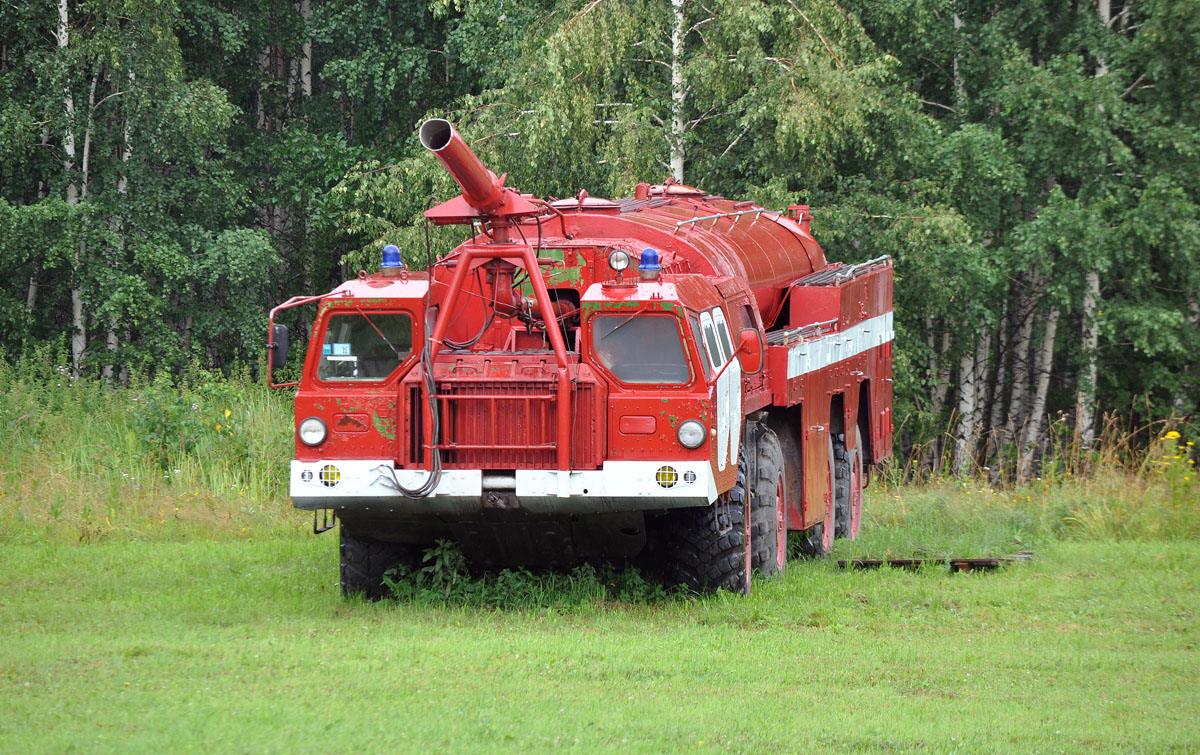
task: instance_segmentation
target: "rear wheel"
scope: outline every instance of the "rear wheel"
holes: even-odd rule
[[[828,472],[831,489],[830,499],[822,522],[817,523],[808,529],[800,533],[797,539],[797,548],[801,555],[811,558],[820,558],[828,556],[832,549],[835,531],[835,509],[836,467],[834,457],[834,446],[831,438],[829,443],[828,456]]]
[[[785,572],[787,555],[787,538],[785,488],[783,475],[784,461],[779,441],[774,432],[764,428],[758,436],[756,444],[756,476],[750,497],[751,523],[752,567],[768,578]]]
[[[837,516],[836,533],[837,538],[857,539],[861,524],[863,474],[862,459],[858,444],[857,427],[851,426],[849,444],[845,435],[838,435],[834,442],[835,482],[834,486]]]
[[[403,565],[411,567],[420,563],[421,551],[419,546],[381,541],[348,530],[344,521],[340,529],[340,575],[342,592],[347,597],[359,595],[371,600],[377,600],[389,596],[391,591],[384,583],[384,575],[389,571]]]

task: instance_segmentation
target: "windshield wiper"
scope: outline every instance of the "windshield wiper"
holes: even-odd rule
[[[610,330],[609,332],[601,336],[601,340],[608,338],[610,336],[625,325],[629,323],[633,318],[643,312],[646,305],[643,302],[636,310]]]
[[[356,311],[363,316],[383,341],[392,349],[398,360],[402,360],[404,358],[399,351],[367,315],[360,307],[355,307]]]

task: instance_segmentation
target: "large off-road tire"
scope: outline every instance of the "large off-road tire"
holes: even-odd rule
[[[850,434],[850,443],[845,434],[838,434],[833,441],[835,480],[834,488],[836,517],[836,538],[857,539],[861,523],[863,471],[856,426],[851,426],[849,430]]]
[[[797,534],[794,538],[796,549],[802,556],[810,558],[822,558],[828,556],[832,549],[835,531],[836,509],[836,500],[831,496],[830,506],[827,506],[824,519],[806,530]],[[836,488],[836,468],[833,443],[831,437],[828,452],[828,473],[831,487]]]
[[[748,546],[747,505],[745,479],[746,463],[744,449],[740,456],[737,485],[709,507],[675,509],[667,512],[661,521],[660,532],[666,578],[670,583],[684,586],[696,592],[709,593],[724,589],[742,593],[749,593],[750,556]]]
[[[787,540],[784,468],[784,461],[780,443],[774,432],[763,427],[757,435],[757,441],[754,445],[756,454],[754,479],[750,492],[752,567],[766,577],[778,576],[785,571],[787,556]]]
[[[382,579],[387,572],[402,565],[410,567],[420,563],[421,549],[417,546],[380,541],[348,530],[344,522],[340,528],[340,566],[341,588],[344,595],[348,597],[359,595],[371,600],[378,600],[388,596],[391,592]]]

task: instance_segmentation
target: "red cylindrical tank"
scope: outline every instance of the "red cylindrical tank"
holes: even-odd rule
[[[675,185],[667,196],[655,195],[653,188],[646,199],[632,201],[647,203],[638,207],[623,199],[616,203],[622,210],[617,217],[594,210],[586,204],[579,208],[572,199],[554,203],[556,207],[567,213],[575,232],[582,237],[632,240],[673,254],[673,262],[687,259],[693,271],[714,276],[741,278],[753,293],[768,328],[778,313],[789,284],[828,265],[821,247],[808,231],[786,213],[767,210],[748,202],[739,202],[707,195],[701,191]]]

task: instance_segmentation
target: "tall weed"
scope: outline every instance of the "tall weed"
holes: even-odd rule
[[[133,375],[129,388],[113,388],[95,380],[75,381],[67,368],[53,363],[56,355],[46,352],[11,363],[0,360],[0,431],[7,440],[7,452],[0,457],[0,523],[7,538],[93,540],[108,537],[160,539],[187,533],[261,532],[297,521],[286,504],[287,460],[291,455],[291,410],[289,396],[272,393],[243,371],[227,378],[197,368],[178,381],[163,373],[149,380]]]
[[[0,530],[3,538],[90,541],[106,538],[163,539],[196,536],[249,536],[305,526],[305,516],[292,509],[287,497],[288,460],[292,457],[292,409],[289,393],[269,390],[243,370],[227,377],[196,368],[180,378],[133,376],[129,388],[112,388],[96,380],[75,381],[62,363],[65,355],[48,348],[10,363],[0,358],[0,436],[7,440],[0,458]],[[914,472],[913,463],[892,463],[875,476],[867,495],[863,539],[838,545],[841,554],[984,555],[1025,549],[1045,540],[1200,539],[1200,491],[1196,471],[1196,428],[1182,423],[1145,425],[1131,431],[1111,416],[1105,421],[1098,443],[1084,453],[1061,427],[1050,435],[1061,439],[1047,447],[1038,478],[1022,486],[1010,486],[984,465],[962,480],[945,473]],[[459,586],[417,581],[415,588],[450,599]]]

